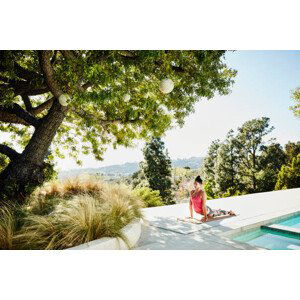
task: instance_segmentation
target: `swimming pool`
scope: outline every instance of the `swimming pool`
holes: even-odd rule
[[[235,241],[241,242],[249,244],[253,246],[274,250],[300,250],[300,239],[298,236],[297,238],[270,233],[267,233],[259,228],[247,231],[232,238]],[[293,228],[300,228],[300,214],[290,217],[284,220],[279,220],[281,221],[270,223],[275,224],[286,226]]]

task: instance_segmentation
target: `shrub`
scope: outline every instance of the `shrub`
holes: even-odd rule
[[[118,185],[106,184],[102,182],[97,182],[90,179],[86,182],[79,185],[77,179],[59,185],[51,183],[46,193],[42,193],[38,191],[30,203],[29,209],[32,214],[26,218],[25,224],[18,234],[15,239],[19,248],[26,249],[63,249],[71,247],[103,237],[121,237],[126,243],[126,240],[122,233],[121,229],[135,219],[143,217],[140,208],[144,206],[142,202],[126,185]],[[49,211],[48,207],[51,207],[51,211],[48,215],[44,212]]]
[[[238,190],[235,189],[235,187],[231,187],[227,189],[226,192],[220,195],[220,198],[224,198],[228,197],[237,196],[243,195],[243,193]]]
[[[137,196],[140,197],[147,207],[151,207],[160,206],[164,205],[164,204],[160,195],[159,191],[155,191],[147,187],[144,187],[136,189],[134,191]]]
[[[56,180],[48,182],[41,187],[36,189],[29,199],[28,204],[28,210],[34,214],[42,215],[46,215],[52,212],[58,204],[70,199],[74,196],[84,194],[97,197],[102,193],[105,184],[102,181],[98,180],[95,177],[88,176],[84,177],[77,177],[63,181]]]

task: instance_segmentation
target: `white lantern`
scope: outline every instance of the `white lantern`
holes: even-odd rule
[[[131,98],[132,97],[128,94],[125,94],[123,98],[124,103],[125,102],[128,102]]]
[[[174,88],[174,84],[172,80],[170,79],[163,79],[160,83],[159,88],[162,93],[166,94],[170,93],[173,89]]]
[[[67,106],[70,102],[71,101],[71,97],[67,94],[64,94],[60,95],[58,99],[60,104],[63,106]]]

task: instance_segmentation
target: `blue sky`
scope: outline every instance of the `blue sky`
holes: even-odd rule
[[[291,91],[300,85],[300,51],[236,51],[226,53],[226,61],[228,65],[238,71],[235,83],[230,94],[226,96],[217,95],[210,100],[201,99],[195,107],[195,112],[186,119],[185,125],[181,128],[175,128],[167,132],[164,139],[170,155],[172,159],[181,158],[187,158],[193,156],[204,156],[212,140],[218,138],[222,140],[230,129],[235,129],[248,120],[265,116],[270,118],[271,123],[275,128],[269,137],[275,137],[282,144],[292,141],[300,141],[300,120],[295,117],[289,109],[291,103]],[[105,154],[102,162],[95,161],[92,157],[83,157],[84,167],[97,167],[128,162],[139,161],[143,159],[141,150],[145,143],[138,141],[134,149],[121,147],[116,150],[109,148]],[[71,160],[59,161],[58,166],[63,169],[76,168],[76,164]]]
[[[292,104],[291,97],[291,91],[300,85],[300,51],[237,51],[233,52],[227,52],[226,57],[227,64],[238,71],[231,93],[225,96],[216,95],[213,99],[209,100],[202,99],[196,104],[194,113],[187,117],[185,124],[182,128],[175,128],[168,131],[164,138],[167,148],[172,159],[181,158],[187,158],[193,156],[204,156],[212,140],[218,138],[222,140],[230,129],[235,129],[248,120],[265,116],[270,118],[271,123],[275,128],[269,137],[275,137],[283,145],[286,141],[300,141],[300,120],[295,117],[289,109]],[[83,167],[97,167],[128,162],[139,161],[143,159],[141,150],[144,143],[137,140],[135,148],[127,148],[121,147],[116,150],[109,148],[105,154],[102,162],[97,161],[91,156],[82,156]],[[58,160],[58,167],[62,169],[79,168],[72,159]]]

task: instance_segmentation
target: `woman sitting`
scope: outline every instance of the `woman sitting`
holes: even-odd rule
[[[227,211],[219,209],[216,210],[209,207],[206,204],[207,197],[202,185],[202,179],[198,176],[197,176],[194,182],[194,190],[191,191],[190,196],[190,202],[189,206],[190,212],[190,218],[194,219],[193,218],[193,210],[197,213],[202,215],[204,216],[201,221],[207,221],[213,219],[214,217],[221,216],[227,216],[225,215],[235,216],[236,214],[232,211]]]

